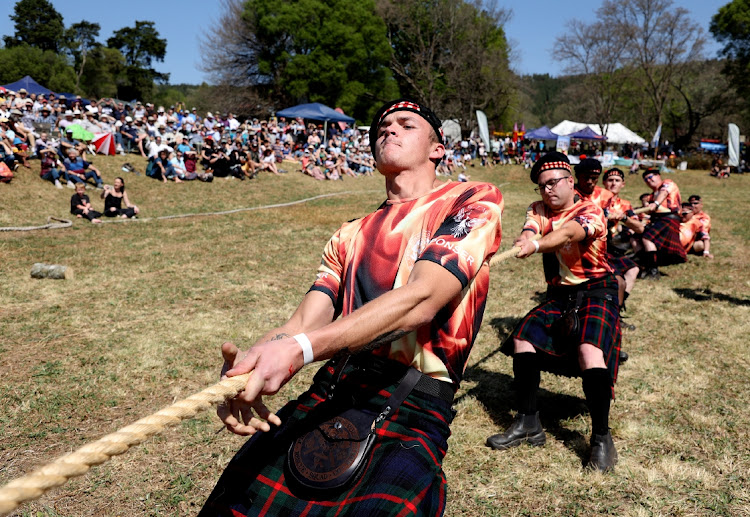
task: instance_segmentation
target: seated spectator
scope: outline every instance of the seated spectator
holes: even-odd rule
[[[468,182],[468,181],[470,178],[470,176],[466,175],[465,171],[461,170],[463,171],[460,171],[457,177],[457,180],[460,182]]]
[[[82,159],[76,149],[73,148],[68,150],[68,158],[63,162],[67,172],[67,177],[70,182],[81,185],[85,184],[86,180],[93,179],[97,189],[102,189],[102,179],[100,171],[89,162]]]
[[[36,141],[36,146],[35,153],[41,158],[41,151],[48,148],[55,152],[56,152],[53,143],[49,140],[47,132],[41,132],[40,137]]]
[[[94,210],[93,209],[88,196],[85,193],[85,186],[82,182],[75,185],[75,193],[71,198],[71,207],[70,212],[80,218],[85,218],[94,223],[101,223],[100,218],[102,214]]]
[[[41,108],[39,113],[35,119],[35,122],[42,124],[49,124],[49,129],[54,128],[57,122],[57,117],[52,111],[50,106],[46,104],[42,104]]]
[[[108,217],[135,218],[139,212],[139,208],[131,203],[126,192],[125,185],[123,178],[117,176],[113,186],[106,185],[101,195],[104,200],[104,215]],[[125,208],[121,207],[124,202]]]
[[[58,189],[62,189],[63,187],[60,181],[61,175],[66,182],[67,180],[67,176],[62,165],[57,158],[54,149],[47,147],[40,150],[40,157],[41,163],[40,174],[40,178],[52,182]]]
[[[176,183],[180,183],[183,181],[178,177],[174,168],[169,160],[169,150],[165,148],[160,150],[158,156],[153,160],[151,168],[147,170],[146,174],[150,177],[157,179],[161,179],[164,183],[167,183],[168,179],[173,179]]]
[[[133,118],[129,116],[125,116],[124,121],[121,125],[118,132],[120,143],[125,153],[129,153],[138,146],[138,131],[133,124]]]

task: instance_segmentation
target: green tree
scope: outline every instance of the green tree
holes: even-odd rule
[[[125,59],[119,50],[96,45],[88,54],[87,64],[80,78],[80,89],[89,98],[117,97],[118,93],[118,87],[125,79]]]
[[[721,53],[728,59],[723,70],[732,80],[734,86],[746,101],[750,100],[750,86],[747,79],[750,68],[750,0],[734,0],[719,9],[718,13],[713,16],[710,25],[710,31],[716,40],[724,45]]]
[[[470,2],[463,0],[380,0],[379,10],[387,26],[389,43],[392,49],[390,65],[402,92],[429,105],[443,118],[457,118],[466,132],[474,125],[475,109],[483,110],[491,122],[502,124],[508,116],[508,109],[515,95],[515,78],[509,69],[509,51],[503,27],[508,15],[507,11],[490,7],[477,0]]]
[[[77,78],[76,83],[76,89],[79,88],[81,77],[83,74],[89,52],[101,45],[95,40],[99,36],[100,24],[83,21],[72,25],[65,31],[65,42],[74,60]]]
[[[26,46],[0,49],[0,84],[5,84],[17,81],[26,75],[30,75],[43,86],[58,92],[71,91],[74,87],[76,79],[74,71],[69,65],[65,56],[49,50],[45,51],[38,48]]]
[[[164,83],[168,81],[169,74],[159,73],[151,66],[154,60],[163,62],[166,52],[167,40],[160,37],[152,21],[136,21],[135,27],[126,27],[117,31],[107,41],[107,47],[119,50],[123,54],[126,64],[122,83],[118,86],[118,96],[127,99],[150,97],[153,91],[155,81]]]
[[[62,48],[64,28],[62,15],[54,9],[52,3],[47,0],[19,0],[14,7],[14,14],[9,17],[14,22],[15,32],[14,36],[3,36],[5,46],[9,48],[22,45],[27,45],[41,49],[57,52]]]
[[[272,99],[278,107],[285,107],[291,103],[316,101],[339,107],[359,120],[368,120],[374,109],[373,98],[388,98],[398,94],[387,66],[390,54],[383,21],[376,15],[373,0],[249,0],[243,3],[238,0],[224,0],[224,15],[204,42],[204,69],[213,75],[216,83],[234,86],[252,86]]]

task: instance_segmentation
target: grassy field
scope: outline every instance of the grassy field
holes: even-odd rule
[[[289,316],[312,281],[323,245],[341,222],[372,212],[385,197],[382,177],[319,183],[294,171],[282,177],[264,175],[253,181],[215,179],[213,183],[164,184],[119,170],[126,157],[97,157],[96,162],[108,183],[123,175],[131,200],[140,206],[143,218],[254,207],[298,200],[328,193],[340,194],[287,207],[182,219],[121,222],[96,225],[77,218],[71,229],[0,233],[0,337],[0,484],[217,381],[220,343],[229,339],[244,347]],[[639,516],[750,515],[749,364],[746,339],[750,331],[750,177],[738,176],[719,182],[700,170],[673,174],[684,196],[699,192],[713,221],[713,260],[692,257],[689,263],[667,268],[661,282],[637,283],[629,302],[628,322],[637,327],[623,335],[623,345],[632,357],[621,369],[610,422],[621,461],[612,475],[583,472],[590,431],[580,381],[542,375],[541,417],[549,436],[546,447],[495,452],[484,447],[485,438],[508,425],[512,418],[511,360],[497,351],[498,344],[545,290],[540,260],[511,261],[494,268],[485,319],[456,402],[457,413],[445,466],[450,488],[446,516],[597,515]],[[211,411],[182,424],[20,508],[18,516],[195,515],[242,439],[226,433]],[[0,185],[0,226],[40,225],[48,215],[67,217],[72,189],[59,190],[38,178],[38,161],[32,171],[21,170],[11,185]],[[505,197],[503,249],[507,249],[522,225],[526,205],[536,197],[522,167],[470,168],[471,177],[500,185]],[[29,273],[34,262],[65,264],[75,269],[75,280],[34,280]],[[307,385],[315,369],[307,367],[269,405],[277,408]],[[634,201],[645,189],[640,177],[630,176],[623,196]],[[90,191],[94,207],[102,207],[97,191]],[[142,160],[127,158],[143,170]]]

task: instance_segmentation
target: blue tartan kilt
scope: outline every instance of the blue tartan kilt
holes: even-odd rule
[[[312,387],[296,400],[290,401],[278,414],[284,423],[268,433],[258,433],[249,439],[228,465],[199,515],[203,517],[214,516],[341,516],[345,515],[380,516],[442,515],[445,508],[447,483],[442,468],[442,460],[447,451],[447,440],[450,434],[449,425],[453,417],[451,403],[414,390],[391,417],[377,427],[377,439],[363,474],[351,487],[326,499],[310,498],[287,482],[284,466],[288,449],[301,432],[310,428],[309,419],[314,418],[315,410],[325,403],[334,369],[330,361],[317,372]],[[337,390],[348,385],[356,395],[357,406],[371,409],[377,414],[388,396],[396,387],[398,381],[383,385],[382,379],[373,386],[372,380],[354,374],[340,383]]]
[[[658,264],[661,266],[683,263],[687,261],[687,257],[686,252],[680,241],[679,234],[679,230],[680,218],[674,214],[663,216],[656,216],[652,215],[651,221],[644,231],[642,238],[650,241],[654,243],[657,249]]]
[[[610,374],[612,385],[616,382],[619,364],[619,354],[621,346],[621,335],[617,286],[614,276],[608,276],[603,279],[589,281],[577,288],[585,290],[605,289],[611,293],[610,299],[597,297],[584,297],[578,312],[581,330],[579,338],[574,342],[559,339],[553,335],[551,330],[554,323],[570,305],[570,299],[561,297],[548,292],[547,300],[534,308],[520,321],[501,347],[502,352],[511,357],[514,353],[514,338],[530,342],[539,356],[539,362],[541,370],[559,375],[574,377],[580,376],[581,372],[578,362],[578,346],[584,343],[594,345],[602,350],[606,366]]]

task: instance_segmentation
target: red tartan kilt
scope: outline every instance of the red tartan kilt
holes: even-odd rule
[[[686,262],[687,258],[686,253],[680,241],[679,234],[679,217],[671,216],[664,216],[654,217],[652,214],[651,221],[644,231],[642,238],[650,241],[654,243],[657,249],[658,262],[660,266],[682,263]]]

